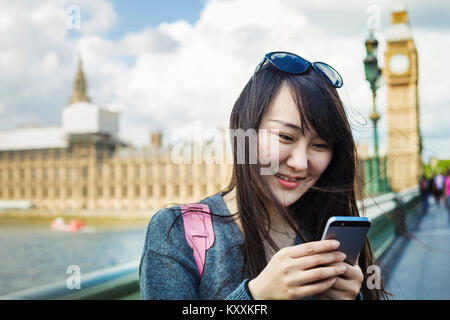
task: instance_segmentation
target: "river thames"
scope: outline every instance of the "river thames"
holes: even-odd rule
[[[108,222],[86,221],[86,227],[82,232],[74,233],[51,230],[49,221],[28,221],[16,219],[2,219],[0,223],[0,295],[11,293],[16,291],[66,280],[71,275],[65,272],[70,265],[78,265],[82,275],[91,272],[139,260],[142,253],[145,237],[147,221],[136,222],[120,221]]]

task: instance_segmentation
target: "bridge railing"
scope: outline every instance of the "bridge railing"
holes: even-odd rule
[[[128,297],[136,299],[140,298],[139,292],[138,275],[139,260],[125,264],[89,273],[85,275],[81,274],[80,284],[80,288],[69,289],[74,283],[68,285],[67,281],[63,281],[15,292],[4,296],[0,296],[0,300],[59,300],[72,300],[121,299]]]
[[[130,263],[98,271],[81,276],[81,289],[68,289],[66,281],[29,289],[2,296],[0,296],[0,299],[38,299],[42,300],[51,299],[77,300],[92,299],[140,299],[140,292],[138,280],[138,275],[139,261],[135,261]],[[419,192],[417,187],[397,193],[390,193],[378,196],[373,199],[368,198],[364,200],[363,204],[366,209],[364,214],[371,220],[372,225],[369,235],[370,242],[376,259],[380,257],[395,239],[397,235],[403,232],[405,224],[416,214],[418,214],[419,210],[414,210],[419,202]]]
[[[392,243],[398,235],[402,234],[406,230],[406,226],[410,220],[414,218],[418,214],[420,214],[420,210],[417,210],[417,206],[420,202],[418,186],[395,193],[393,192],[378,196],[373,199],[369,198],[364,200],[365,214],[371,221],[372,225],[368,235],[376,260],[380,257]]]

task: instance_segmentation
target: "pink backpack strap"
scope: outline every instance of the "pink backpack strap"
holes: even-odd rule
[[[208,205],[204,204],[188,204],[186,205],[180,205],[183,219],[186,239],[188,244],[193,250],[193,254],[199,274],[202,276],[205,261],[206,251],[211,247],[214,242],[214,235],[210,211]]]

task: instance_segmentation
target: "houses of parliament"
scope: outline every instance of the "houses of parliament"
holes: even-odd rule
[[[80,59],[76,76],[72,95],[68,104],[62,111],[62,127],[22,127],[12,130],[0,132],[0,200],[16,201],[27,200],[37,209],[75,210],[143,210],[160,208],[169,203],[184,202],[194,202],[219,191],[226,186],[231,175],[232,165],[206,162],[190,164],[175,164],[170,158],[170,148],[162,146],[162,136],[160,132],[152,132],[147,147],[136,148],[123,142],[118,138],[119,124],[118,114],[93,104],[87,94],[87,87]]]

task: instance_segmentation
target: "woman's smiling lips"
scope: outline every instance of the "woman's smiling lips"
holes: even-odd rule
[[[281,178],[285,177],[292,180],[299,180],[305,177],[296,176],[292,176],[284,174],[278,173],[276,174]]]
[[[283,175],[278,173],[274,175],[278,181],[284,188],[288,189],[292,189],[296,188],[299,184],[299,180],[304,179],[301,177],[295,177],[287,175]]]

